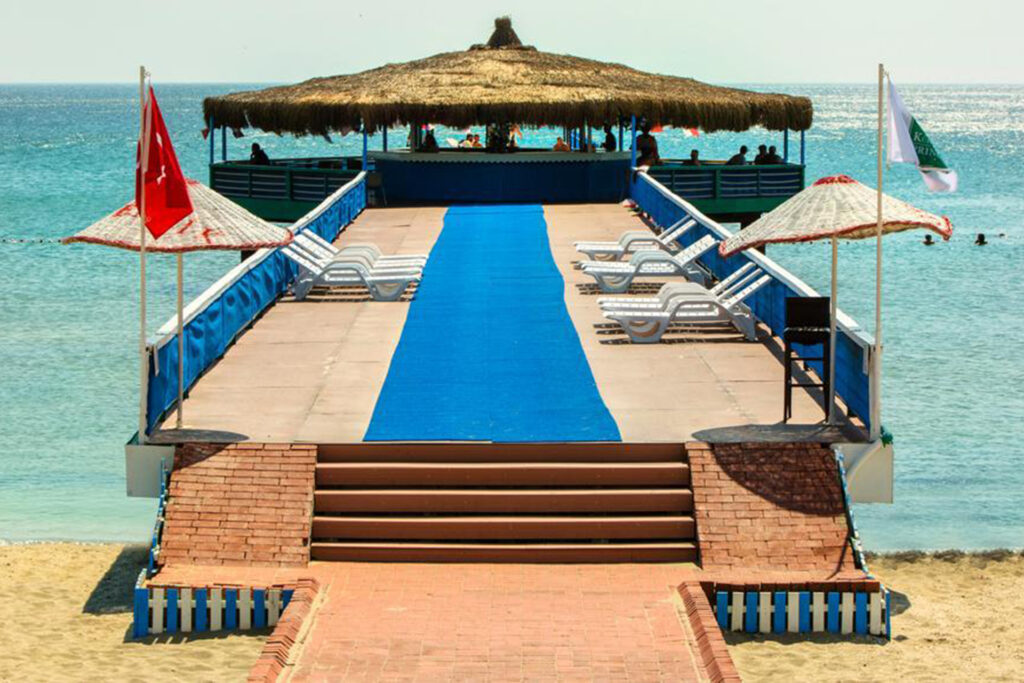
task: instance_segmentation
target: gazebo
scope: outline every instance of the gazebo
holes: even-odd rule
[[[755,127],[783,133],[787,163],[789,130],[801,133],[801,161],[804,133],[813,123],[813,107],[809,98],[710,85],[692,78],[644,72],[624,65],[539,50],[521,42],[507,17],[496,19],[494,32],[486,43],[409,62],[386,65],[358,73],[314,78],[300,83],[205,98],[204,113],[209,130],[222,129],[222,164],[215,164],[215,138],[210,136],[211,187],[273,221],[295,219],[361,170],[375,170],[374,186],[384,185],[383,198],[391,202],[434,203],[477,201],[605,202],[622,200],[626,194],[629,168],[637,163],[624,128],[630,126],[635,139],[638,122],[704,131],[744,131]],[[702,170],[671,162],[653,175],[712,216],[757,216],[803,188],[803,165],[793,164],[740,169],[709,163]],[[361,130],[363,136],[362,157],[275,160],[255,171],[249,162],[226,162],[228,129],[254,128],[278,134],[333,136]],[[544,148],[516,149],[513,154],[420,146],[424,127],[432,123],[460,129],[487,125],[499,141],[508,125],[563,128],[574,149],[571,153]],[[618,126],[618,149],[598,154],[589,143],[592,127]],[[411,135],[410,149],[388,150],[388,128],[408,125]],[[368,136],[383,132],[380,151],[368,150]],[[501,143],[486,151],[510,152]]]

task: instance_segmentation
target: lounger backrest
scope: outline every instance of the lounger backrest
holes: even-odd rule
[[[749,262],[731,274],[711,288],[710,291],[713,295],[717,296],[728,289],[738,280],[744,277],[751,270],[756,267],[754,263]]]
[[[316,255],[320,258],[325,259],[329,259],[333,257],[336,252],[324,247],[321,243],[311,239],[308,234],[300,232],[294,236],[293,243],[299,245],[302,249],[308,253]]]
[[[281,252],[288,258],[305,269],[317,274],[321,272],[323,268],[312,261],[307,256],[307,254],[298,249],[294,248],[292,244],[281,248]]]
[[[760,269],[756,269],[733,283],[726,289],[720,292],[716,295],[718,299],[723,301],[731,298],[748,286],[764,274]]]
[[[716,245],[718,242],[712,235],[707,235],[691,245],[672,258],[681,266],[685,266]]]
[[[732,309],[735,305],[741,302],[766,285],[772,280],[771,276],[766,274],[749,285],[733,296],[722,302],[723,307]]]
[[[295,251],[304,255],[306,259],[316,264],[319,270],[325,268],[331,261],[331,256],[325,253],[318,247],[313,246],[309,243],[293,241],[289,246]]]
[[[680,221],[660,235],[657,239],[663,245],[668,245],[676,241],[697,223],[693,219],[685,220]]]
[[[315,243],[328,250],[337,253],[338,248],[311,230],[307,230],[296,234],[296,240],[300,237]]]

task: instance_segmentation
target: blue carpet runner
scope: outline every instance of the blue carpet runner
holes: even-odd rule
[[[464,440],[510,442],[620,441],[619,429],[602,400],[564,302],[564,281],[551,256],[542,206],[533,205],[453,206],[446,212],[443,229],[431,253],[364,439],[368,441]]]

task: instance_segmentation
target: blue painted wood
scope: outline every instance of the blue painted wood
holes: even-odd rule
[[[195,590],[194,594],[195,598],[195,617],[193,620],[193,629],[198,632],[204,632],[209,630],[208,607],[208,590],[205,588],[200,588]]]
[[[267,620],[266,593],[266,589],[253,589],[253,628],[262,628],[266,626]]]
[[[293,589],[284,589],[282,592],[282,612],[288,605],[292,598],[294,591]]]
[[[636,127],[636,117],[634,114],[631,118],[631,146],[630,169],[635,168],[637,159],[636,140],[637,136]]]
[[[804,591],[799,593],[799,632],[804,633],[810,632],[812,627],[811,614],[811,592]]]
[[[774,633],[784,633],[787,629],[787,592],[783,591],[777,591],[774,593],[773,620],[773,625],[772,629]]]
[[[805,166],[806,159],[805,152],[805,131],[800,131],[800,164]]]
[[[238,625],[238,606],[237,608],[238,593],[238,589],[224,589],[225,605],[225,616],[223,623],[225,629],[236,629]]]
[[[833,633],[839,633],[840,629],[840,592],[829,592],[827,595],[827,612],[826,616],[827,630]]]
[[[855,632],[859,634],[868,634],[868,593],[860,592],[855,594]]]
[[[388,126],[384,124],[383,128],[382,139],[382,151],[387,152],[388,150]]]
[[[891,640],[891,591],[885,591],[885,632],[887,640]]]
[[[756,633],[758,630],[758,613],[759,593],[756,591],[747,591],[745,595],[745,609],[744,630],[748,633]]]
[[[138,638],[145,637],[148,632],[150,621],[148,601],[149,599],[149,592],[147,588],[137,587],[134,589],[133,602],[133,637]]]
[[[225,126],[221,128],[222,132],[221,140],[222,161],[227,161],[227,140],[226,136],[227,132],[227,127]]]
[[[368,168],[367,164],[368,154],[368,134],[364,127],[362,138],[361,168],[364,170]]]
[[[178,589],[169,587],[166,591],[166,608],[165,631],[169,633],[176,633],[178,630],[179,617],[178,608]]]
[[[215,159],[214,153],[215,143],[215,133],[214,118],[211,116],[208,123],[209,149],[209,163],[212,165]]]
[[[716,619],[719,626],[724,630],[728,630],[729,626],[729,616],[728,612],[729,600],[729,593],[724,591],[718,591],[716,594]]]
[[[784,132],[783,146],[784,150],[783,158],[786,163],[789,159],[789,131],[787,128]]]

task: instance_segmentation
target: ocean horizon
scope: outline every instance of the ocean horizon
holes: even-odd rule
[[[125,496],[123,448],[137,421],[138,256],[121,250],[56,243],[132,199],[134,188],[134,157],[138,123],[137,84],[0,84],[0,271],[5,275],[0,309],[0,541],[147,541],[157,503]],[[885,364],[882,423],[896,438],[895,504],[853,508],[863,541],[869,550],[1021,547],[1024,536],[1024,474],[1015,459],[1024,437],[1023,365],[1012,341],[1024,337],[1024,289],[1018,266],[1024,256],[1024,84],[900,84],[903,96],[961,182],[959,192],[947,196],[928,193],[915,169],[901,165],[886,171],[885,191],[952,220],[955,236],[948,242],[925,248],[918,233],[895,235],[885,240]],[[815,123],[807,134],[807,181],[842,172],[875,186],[875,84],[745,84],[745,88],[808,95],[815,104]],[[202,138],[202,97],[263,85],[255,83],[156,83],[160,103],[185,174],[206,181],[209,141]],[[841,243],[839,306],[871,332],[874,318],[874,241]],[[228,136],[229,158],[248,157],[248,144],[257,140],[272,157],[358,155],[362,143],[360,135],[294,138],[248,130],[241,140]],[[741,145],[782,144],[782,134],[759,130],[685,137],[682,131],[667,129],[658,136],[663,157],[682,157],[697,148],[703,158],[726,158]],[[770,246],[769,256],[825,295],[828,290],[828,244]],[[150,259],[148,328],[151,335],[174,313],[174,259],[154,255]],[[185,256],[186,301],[195,297],[239,260],[234,252]],[[557,130],[530,130],[525,144],[550,145]],[[404,144],[405,130],[391,131],[391,146]],[[799,135],[790,135],[791,160],[799,153]],[[987,233],[991,245],[972,245],[976,233]],[[441,128],[438,141],[459,133]],[[213,146],[220,159],[220,135]]]

